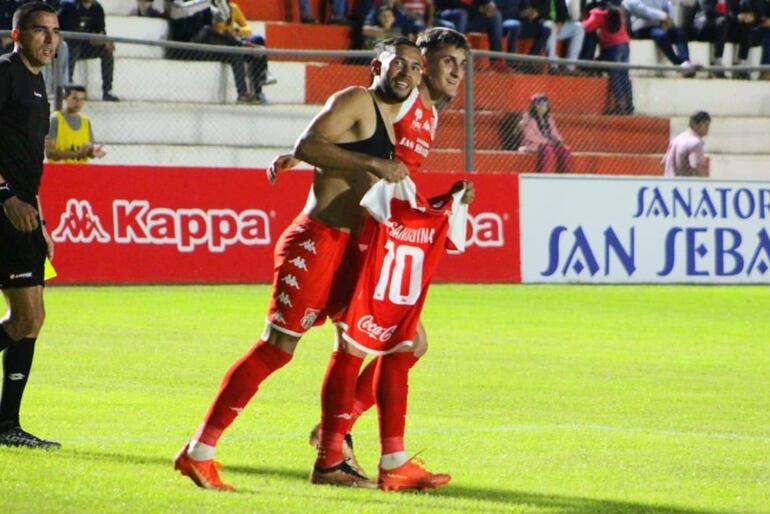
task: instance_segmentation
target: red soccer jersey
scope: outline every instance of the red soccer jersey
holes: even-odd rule
[[[409,96],[403,103],[394,123],[395,134],[397,142],[395,152],[396,158],[404,162],[411,173],[417,171],[427,157],[433,142],[438,121],[438,114],[435,107],[427,108],[421,99],[418,88],[415,88]]]
[[[353,297],[339,324],[343,330],[343,337],[363,350],[375,354],[389,353],[404,345],[411,346],[422,308],[432,276],[439,263],[445,247],[455,250],[464,250],[467,212],[467,205],[460,203],[464,191],[457,192],[445,205],[433,209],[416,192],[416,188],[410,178],[398,183],[377,182],[364,197],[360,204],[368,209],[375,223],[364,263],[360,272]]]

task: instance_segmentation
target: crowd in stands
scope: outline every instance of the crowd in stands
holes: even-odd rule
[[[529,54],[557,57],[558,42],[564,42],[564,58],[590,60],[597,59],[618,62],[629,62],[629,39],[651,39],[670,62],[682,67],[683,76],[692,77],[701,63],[691,62],[688,41],[703,41],[713,44],[712,66],[722,66],[725,43],[730,42],[738,46],[736,65],[748,64],[748,55],[752,46],[763,46],[761,64],[770,66],[770,0],[697,0],[682,3],[682,24],[676,25],[675,5],[669,0],[359,0],[355,12],[347,13],[348,1],[334,0],[330,23],[359,25],[363,48],[370,48],[375,38],[397,35],[412,37],[428,26],[445,26],[464,32],[479,32],[487,34],[490,50],[517,53],[519,39],[532,38]],[[536,72],[537,68],[526,64],[493,62],[492,67],[498,71]],[[310,8],[309,0],[300,0],[301,22],[318,23]],[[613,74],[616,90],[626,83],[627,74]],[[572,66],[563,69],[553,66],[552,73],[577,73]],[[616,21],[615,10],[620,15],[619,20],[607,25],[607,13]],[[746,79],[749,74],[737,72],[732,77]],[[724,72],[715,71],[712,76],[724,78]],[[764,72],[760,78],[770,79],[770,73]],[[625,104],[627,99],[618,97],[618,103]],[[592,15],[592,10],[605,13]],[[503,50],[503,38],[508,41]],[[619,110],[629,110],[628,105]]]

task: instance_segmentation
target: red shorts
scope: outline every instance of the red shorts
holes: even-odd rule
[[[356,239],[351,234],[326,225],[301,213],[283,233],[276,244],[274,255],[274,272],[272,296],[267,315],[268,328],[273,328],[290,335],[299,337],[312,327],[323,324],[327,316],[331,316],[346,306],[352,294],[357,274]]]

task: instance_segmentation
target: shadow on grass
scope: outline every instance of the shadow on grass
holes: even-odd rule
[[[536,508],[559,512],[563,514],[628,513],[663,514],[729,514],[729,511],[717,511],[693,509],[662,505],[651,505],[640,503],[536,493],[494,488],[475,487],[459,485],[451,485],[436,491],[427,493],[418,491],[398,493],[423,497],[427,494],[437,497],[493,502],[507,509],[529,506]],[[135,464],[164,466],[171,470],[173,456],[165,458],[151,456],[75,450],[70,452],[64,452],[94,460]],[[253,466],[235,465],[226,467],[226,472],[286,479],[307,484],[310,470],[300,471],[296,469],[264,466]],[[240,492],[247,493],[257,491],[241,490]],[[366,499],[367,504],[372,499]]]

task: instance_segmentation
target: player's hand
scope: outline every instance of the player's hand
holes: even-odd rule
[[[54,257],[54,242],[44,224],[42,228],[43,235],[46,245],[46,254],[49,260],[53,261]]]
[[[266,175],[269,182],[272,184],[276,183],[278,175],[293,168],[299,164],[300,160],[296,158],[291,154],[282,154],[275,157],[266,171]]]
[[[475,198],[476,193],[475,189],[475,185],[472,181],[468,180],[463,180],[455,183],[450,190],[450,196],[460,191],[465,187],[465,192],[462,197],[461,202],[465,204],[469,204],[473,202]]]
[[[673,27],[674,23],[670,16],[666,15],[666,16],[661,22],[662,29],[663,28],[667,30]]]
[[[91,147],[91,149],[88,155],[89,158],[102,158],[106,156],[106,152],[103,147],[103,145],[96,145]]]
[[[83,143],[77,151],[77,157],[81,158],[84,157],[89,157],[93,149],[93,145],[91,143],[87,142]]]
[[[406,166],[402,161],[396,159],[394,160],[383,160],[381,162],[380,172],[375,174],[388,182],[399,182],[405,179],[409,174],[408,168]]]
[[[37,221],[38,212],[33,206],[13,196],[5,201],[2,206],[6,215],[15,229],[24,232],[30,232],[36,229],[38,225],[38,219]]]

